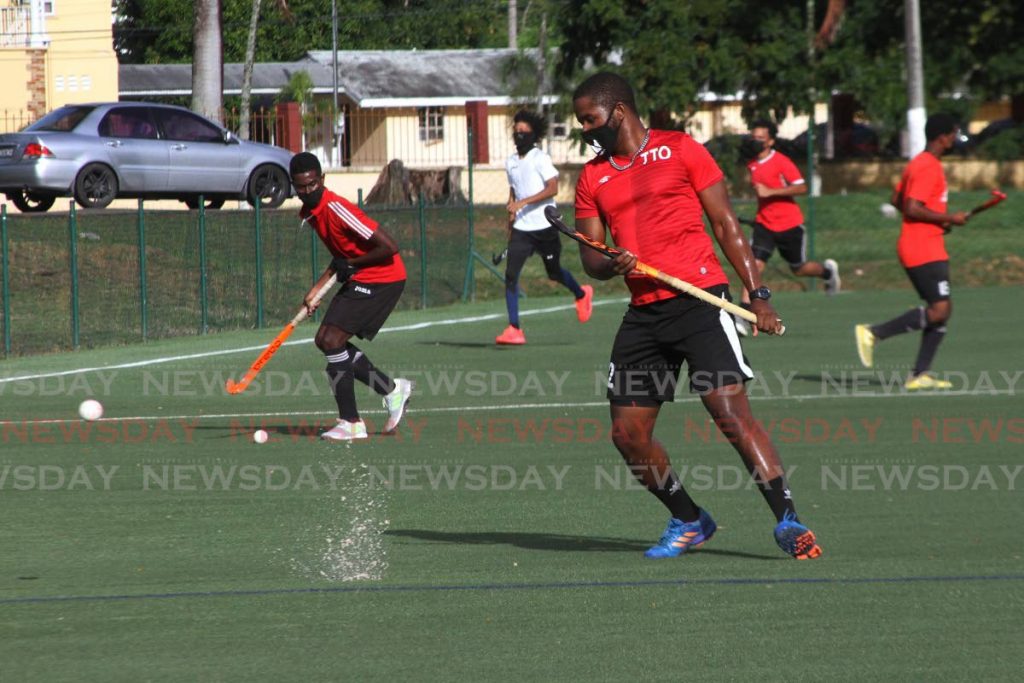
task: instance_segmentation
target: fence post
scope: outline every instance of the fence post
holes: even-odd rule
[[[12,349],[10,323],[9,263],[7,208],[6,203],[1,203],[0,208],[0,242],[2,254],[0,258],[0,277],[3,289],[2,300],[3,311],[4,349],[5,357],[10,356]]]
[[[815,215],[814,208],[815,174],[816,174],[814,152],[815,139],[814,135],[815,121],[814,102],[812,99],[808,124],[807,161],[808,175],[807,182],[809,189],[807,195],[807,213],[806,217],[807,225],[809,261],[815,260]],[[818,278],[812,277],[807,279],[809,283],[808,291],[815,290]]]
[[[261,210],[260,206],[261,202],[256,202],[254,206],[254,231],[255,253],[256,287],[257,311],[257,329],[263,328],[264,324],[264,304],[263,281],[263,267],[261,241]]]
[[[364,210],[363,199],[363,189],[358,187],[357,194],[357,205],[360,210]]]
[[[71,199],[68,224],[69,232],[68,236],[69,242],[69,263],[71,278],[71,321],[72,345],[75,350],[79,349],[80,335],[79,304],[79,283],[77,257],[77,215],[75,202]]]
[[[468,240],[467,261],[462,300],[467,302],[474,294],[474,252],[475,248],[474,241],[474,209],[473,170],[474,166],[473,155],[473,130],[470,126],[467,131],[468,189],[467,221],[468,225]]]
[[[428,305],[427,285],[427,268],[428,264],[425,202],[424,194],[421,190],[418,199],[419,235],[420,239],[420,286],[421,308],[426,309]]]
[[[204,195],[199,195],[198,200],[198,206],[199,210],[198,219],[200,271],[200,292],[201,314],[200,334],[206,334],[208,330],[207,274],[206,251],[205,200]]]
[[[137,217],[139,285],[140,297],[140,322],[142,341],[148,341],[148,319],[147,315],[148,303],[148,290],[146,265],[144,203],[143,199],[139,197]]]

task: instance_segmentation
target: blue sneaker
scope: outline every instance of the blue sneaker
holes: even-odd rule
[[[670,518],[668,525],[657,545],[653,546],[645,552],[645,557],[653,559],[674,558],[686,552],[692,548],[698,548],[713,536],[717,528],[715,522],[705,510],[701,509],[699,518],[696,522],[686,523],[676,518]]]
[[[822,549],[816,542],[816,537],[811,530],[799,522],[795,514],[787,511],[782,521],[777,524],[774,531],[774,536],[777,544],[786,553],[799,560],[818,558],[822,553]]]

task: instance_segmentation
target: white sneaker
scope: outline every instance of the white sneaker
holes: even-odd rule
[[[388,412],[388,416],[383,429],[383,433],[387,434],[393,432],[397,427],[403,416],[412,392],[413,387],[412,382],[406,379],[396,378],[394,381],[395,387],[393,391],[383,397],[383,406]]]
[[[324,440],[341,442],[369,438],[365,424],[361,419],[355,422],[351,422],[338,418],[336,426],[320,435]]]
[[[840,292],[841,286],[841,282],[838,265],[836,261],[832,259],[826,259],[823,263],[824,267],[831,271],[831,277],[825,281],[825,294],[834,295]]]

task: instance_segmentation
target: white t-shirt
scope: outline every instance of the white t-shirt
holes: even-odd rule
[[[517,201],[521,198],[532,196],[542,191],[547,181],[558,176],[558,172],[548,154],[535,146],[522,158],[515,151],[506,160],[506,170],[509,184]],[[544,215],[544,208],[549,205],[555,206],[555,201],[553,197],[526,206],[517,213],[513,228],[524,231],[537,231],[551,227]]]

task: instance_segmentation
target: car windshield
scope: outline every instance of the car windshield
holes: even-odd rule
[[[65,106],[51,112],[39,120],[22,130],[29,132],[49,131],[54,132],[69,132],[75,129],[79,124],[95,107],[89,106]]]

